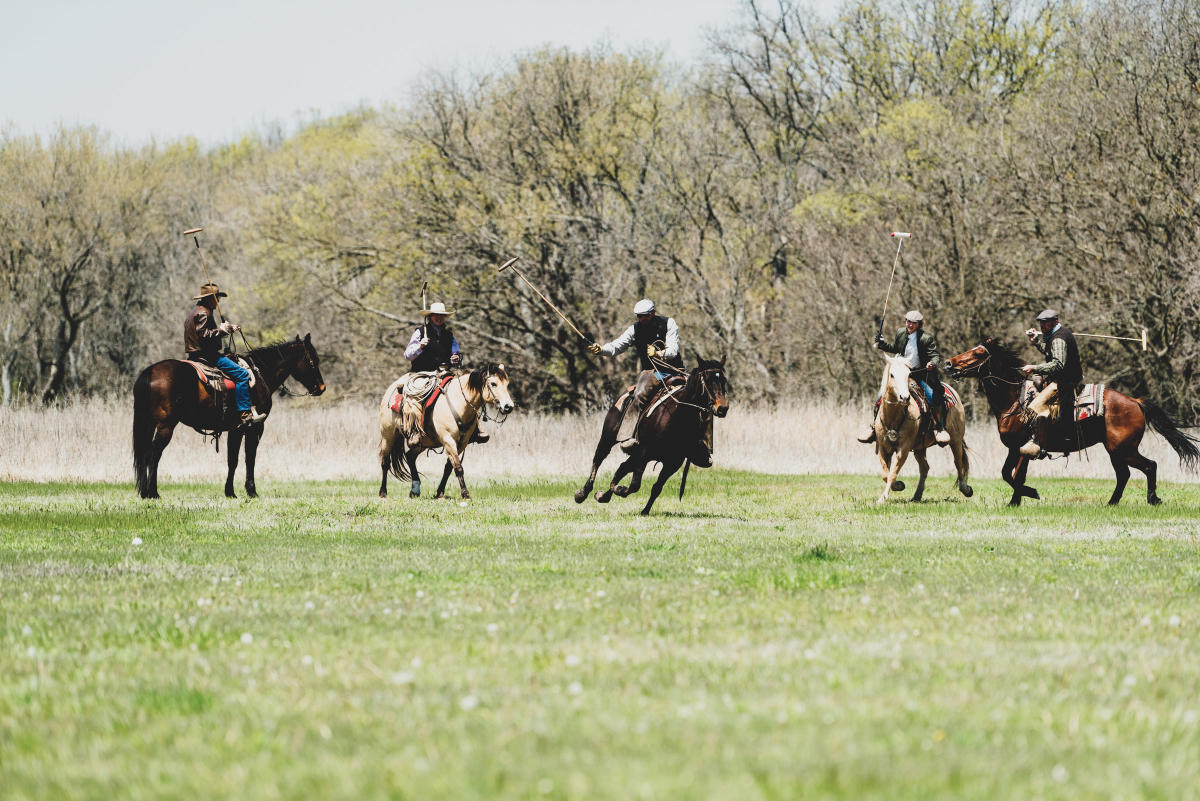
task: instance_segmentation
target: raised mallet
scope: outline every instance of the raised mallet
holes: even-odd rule
[[[892,231],[890,236],[899,240],[887,291],[880,319],[878,335],[882,336],[884,320],[892,286],[900,255],[900,251],[904,240],[911,237],[911,233]]]
[[[538,288],[533,285],[514,264],[522,257],[517,256],[511,259],[506,262],[498,268],[498,272],[502,272],[510,268],[518,277],[564,321],[575,333],[583,339],[586,344],[590,345],[594,344],[591,340],[580,331]]]
[[[1081,333],[1074,333],[1075,336],[1098,338],[1103,338],[1136,342],[1140,342],[1142,351],[1148,351],[1148,333],[1146,328],[1141,328],[1141,337],[1130,337],[1110,335]]]

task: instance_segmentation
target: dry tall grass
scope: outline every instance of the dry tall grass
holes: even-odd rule
[[[132,482],[131,402],[123,400],[87,401],[56,409],[0,408],[0,480]],[[874,474],[879,466],[872,449],[853,440],[868,420],[866,402],[852,409],[821,403],[767,409],[734,404],[727,419],[716,422],[716,462],[718,466],[775,474]],[[306,398],[281,400],[269,418],[256,472],[259,481],[361,479],[367,487],[378,483],[376,403],[370,402],[332,402]],[[567,416],[523,413],[519,408],[502,426],[484,424],[494,435],[490,444],[468,448],[465,463],[469,485],[499,477],[562,476],[586,477],[602,418],[601,414]],[[220,454],[197,433],[181,425],[163,458],[159,474],[163,480],[222,481],[225,467],[224,438]],[[997,477],[1004,456],[991,420],[969,424],[967,437],[973,477]],[[1110,478],[1113,472],[1103,449],[1094,448],[1080,456],[1035,466],[1034,473],[1068,477]],[[1161,438],[1150,434],[1142,451],[1159,463],[1161,479],[1196,480],[1180,469],[1177,458]],[[942,477],[954,475],[950,453],[934,452],[930,457],[932,475]],[[440,478],[441,456],[422,456],[418,464],[425,478]],[[611,454],[603,470],[615,468],[619,457]],[[915,475],[915,462],[902,469],[902,476]]]

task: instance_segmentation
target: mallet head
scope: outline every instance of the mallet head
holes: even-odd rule
[[[503,265],[498,268],[498,272],[502,272],[520,259],[519,256],[506,261]]]
[[[182,235],[187,236],[196,234],[205,230],[201,227],[194,228],[184,231]]]
[[[889,235],[894,238],[910,238],[912,233],[894,231]]]

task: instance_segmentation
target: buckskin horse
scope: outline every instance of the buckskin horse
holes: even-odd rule
[[[1067,426],[1057,425],[1052,428],[1052,442],[1046,444],[1046,449],[1065,454],[1082,450],[1102,442],[1116,474],[1116,486],[1108,502],[1111,506],[1119,503],[1133,467],[1143,472],[1147,480],[1147,503],[1160,504],[1156,491],[1156,462],[1140,454],[1139,447],[1148,425],[1168,442],[1186,469],[1194,469],[1200,456],[1197,440],[1181,430],[1181,426],[1159,407],[1147,400],[1134,398],[1106,387],[1103,394],[1105,411],[1101,419],[1092,417],[1077,426],[1073,421],[1074,410],[1065,403],[1062,412]],[[1023,497],[1040,498],[1037,490],[1025,484],[1030,459],[1019,453],[1019,447],[1029,439],[1030,431],[1024,422],[1021,394],[1025,379],[1019,368],[1026,362],[1022,357],[989,336],[981,344],[947,360],[946,369],[952,376],[978,379],[986,396],[1002,442],[1009,450],[1002,469],[1002,477],[1014,490],[1009,506],[1019,506]]]
[[[161,455],[170,442],[177,424],[182,423],[202,433],[217,435],[228,431],[228,470],[224,495],[235,498],[233,480],[244,438],[246,468],[245,489],[249,497],[256,497],[254,470],[257,448],[263,432],[263,421],[242,428],[231,390],[219,394],[211,389],[191,362],[169,359],[154,364],[142,371],[134,385],[133,453],[137,487],[141,498],[159,498],[157,475]],[[270,411],[272,395],[289,376],[299,381],[310,395],[319,395],[325,391],[317,354],[307,333],[304,338],[253,349],[243,356],[251,366],[255,381],[251,394],[255,408],[264,413]]]
[[[384,394],[380,406],[380,425],[381,439],[378,452],[382,475],[378,497],[387,498],[387,480],[389,472],[399,480],[411,479],[410,499],[420,496],[421,483],[415,460],[421,452],[438,447],[443,447],[447,458],[436,498],[443,498],[451,469],[457,475],[462,499],[470,499],[462,465],[462,455],[481,421],[487,419],[487,406],[495,406],[501,414],[508,415],[515,407],[508,390],[509,376],[503,364],[492,363],[451,377],[434,400],[432,408],[423,416],[421,444],[416,447],[408,446],[402,428],[402,412],[393,408],[392,402],[411,374],[406,374],[393,383]]]
[[[683,497],[690,460],[689,455],[703,435],[710,416],[725,417],[728,411],[727,388],[724,361],[698,359],[696,368],[688,372],[684,384],[664,388],[650,401],[638,426],[638,447],[617,469],[607,490],[596,493],[597,502],[608,503],[614,493],[622,498],[638,491],[643,473],[649,463],[658,461],[662,467],[641,514],[647,515],[667,480],[686,463],[678,497]],[[627,393],[615,401],[606,415],[588,479],[574,495],[575,502],[582,503],[592,490],[598,468],[616,443],[625,403],[632,401]],[[616,486],[627,473],[632,475],[629,486]]]
[[[933,430],[928,417],[922,419],[921,407],[916,396],[910,389],[909,367],[903,355],[886,357],[880,393],[881,401],[880,411],[874,422],[876,437],[876,451],[881,464],[884,487],[879,503],[887,502],[891,488],[902,489],[904,485],[896,483],[897,476],[909,453],[913,454],[919,465],[919,481],[911,500],[916,502],[922,499],[929,467],[926,455],[927,448],[936,447]],[[965,441],[965,414],[956,391],[946,386],[947,402],[952,404],[946,416],[946,430],[952,438],[948,446],[952,451],[957,474],[956,486],[965,497],[971,497],[974,491],[968,483],[969,463]]]

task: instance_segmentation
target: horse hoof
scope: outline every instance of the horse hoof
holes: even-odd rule
[[[902,480],[896,479],[892,484],[891,489],[898,492],[900,491],[904,491],[906,486]]]
[[[1162,503],[1161,499],[1156,495],[1150,495],[1147,499],[1148,504],[1153,505],[1158,505]]]
[[[461,494],[461,499],[465,500],[469,500],[471,497],[469,493],[470,492],[464,491]]]
[[[619,486],[614,490],[614,494],[620,497],[627,497],[629,493],[629,488],[625,486]]]
[[[610,491],[602,493],[597,493],[595,497],[596,500],[601,503],[608,503],[611,499],[613,492]]]
[[[590,490],[585,489],[581,489],[574,494],[574,500],[577,504],[582,503],[586,499],[588,495]]]
[[[963,496],[969,498],[973,496],[973,488],[969,485],[963,485],[959,488]]]
[[[415,498],[419,498],[420,494],[419,493],[410,491],[409,496],[410,499]]]

